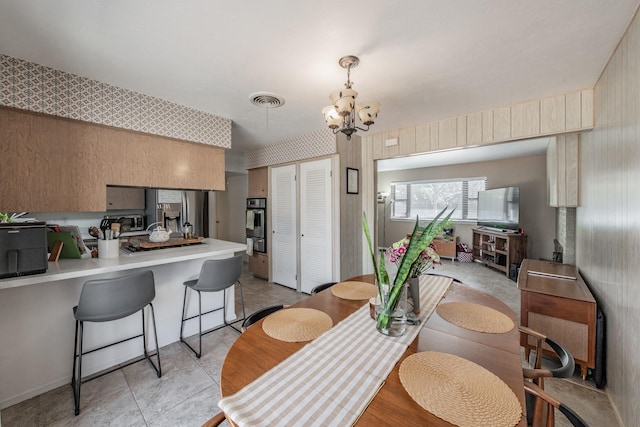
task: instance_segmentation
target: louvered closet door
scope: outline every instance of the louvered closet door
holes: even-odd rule
[[[316,285],[332,281],[333,252],[332,247],[333,226],[332,221],[332,206],[331,163],[330,159],[301,163],[300,168],[300,241],[301,291],[309,293]]]
[[[272,278],[273,282],[296,289],[297,285],[296,273],[297,269],[297,244],[296,240],[297,232],[296,209],[297,200],[295,175],[296,171],[296,165],[290,165],[271,169],[272,200],[271,205],[272,240],[271,251]]]

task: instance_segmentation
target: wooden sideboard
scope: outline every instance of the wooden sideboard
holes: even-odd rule
[[[595,369],[596,309],[596,301],[578,272],[575,266],[538,260],[526,259],[522,263],[517,281],[521,294],[521,324],[544,334],[569,350],[580,367],[583,380],[587,375],[587,368]],[[521,334],[521,344],[526,350],[527,355],[536,346],[533,339]],[[546,350],[553,354],[548,346]]]

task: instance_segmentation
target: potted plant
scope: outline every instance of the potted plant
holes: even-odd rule
[[[406,247],[406,251],[400,259],[396,275],[391,284],[386,268],[384,256],[380,256],[377,261],[373,247],[365,213],[363,212],[362,223],[374,269],[376,285],[378,289],[378,296],[380,300],[380,308],[377,313],[376,322],[377,329],[385,334],[394,335],[400,335],[404,333],[404,329],[395,334],[392,325],[395,318],[394,314],[402,295],[407,290],[405,284],[412,271],[416,271],[416,262],[421,263],[419,259],[421,255],[431,243],[434,237],[440,233],[444,227],[448,225],[453,211],[449,212],[441,221],[440,219],[448,208],[445,207],[437,216],[424,227],[420,226],[419,218],[417,216],[413,231]]]

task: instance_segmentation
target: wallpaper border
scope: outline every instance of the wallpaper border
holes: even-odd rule
[[[0,105],[114,127],[231,149],[231,120],[164,100],[107,84],[99,81],[79,76],[24,60],[0,54]]]

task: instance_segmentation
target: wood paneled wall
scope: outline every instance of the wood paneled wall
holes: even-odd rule
[[[596,120],[594,130],[581,136],[580,159],[580,205],[576,213],[576,264],[604,312],[607,323],[607,365],[608,393],[625,426],[640,426],[640,364],[637,359],[640,352],[640,335],[637,330],[640,323],[640,246],[640,191],[638,187],[640,176],[640,19],[636,15],[597,83],[594,92]]]
[[[340,156],[340,175],[341,179],[340,188],[340,276],[342,280],[362,274],[360,261],[363,257],[363,248],[362,243],[363,234],[361,222],[362,214],[362,196],[363,192],[362,179],[361,148],[360,137],[353,135],[351,141],[347,141],[343,134],[338,134],[337,139],[337,149]],[[346,171],[347,167],[358,169],[359,173],[359,189],[358,194],[347,194]],[[373,233],[375,223],[374,218],[370,216],[369,224]]]
[[[591,129],[593,125],[593,89],[581,90],[492,109],[391,131],[363,136],[363,143],[373,145],[372,155],[374,160],[460,147],[533,138]],[[385,141],[392,138],[398,138],[397,144],[386,144]]]
[[[0,107],[0,211],[57,212],[88,211],[106,211],[106,185],[114,185],[183,189],[224,190],[224,149],[210,146],[50,116]]]

